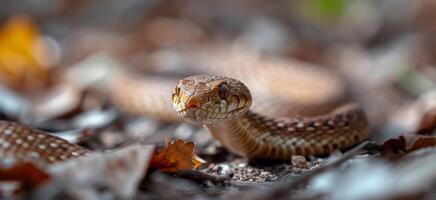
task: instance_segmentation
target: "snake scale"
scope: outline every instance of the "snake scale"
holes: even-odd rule
[[[347,148],[369,138],[369,126],[364,111],[355,104],[345,104],[347,91],[346,85],[338,76],[323,68],[292,60],[260,55],[247,50],[228,48],[206,48],[196,51],[181,51],[176,53],[177,69],[194,74],[208,74],[192,76],[186,78],[160,75],[166,73],[147,73],[140,75],[136,73],[123,73],[115,78],[110,87],[110,95],[113,101],[121,110],[132,114],[147,115],[163,120],[174,121],[186,121],[202,125],[225,147],[233,153],[249,158],[260,158],[289,160],[292,155],[325,155],[334,150]],[[11,122],[0,122],[0,156],[15,156],[32,155],[50,163],[87,154],[88,150],[41,131]],[[150,63],[158,63],[151,59]]]

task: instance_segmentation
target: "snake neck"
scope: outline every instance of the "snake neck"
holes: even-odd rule
[[[326,115],[313,118],[270,118],[250,111],[238,118],[231,120],[205,125],[214,138],[218,140],[221,144],[232,152],[241,156],[251,158],[290,159],[292,155],[324,155],[329,153],[333,150],[347,148],[365,139],[369,136],[369,132],[367,120],[363,111],[354,105],[345,105]]]
[[[217,122],[212,124],[204,125],[212,135],[218,141],[231,152],[246,158],[276,158],[273,151],[267,152],[266,148],[274,147],[279,142],[278,140],[272,141],[276,139],[273,134],[277,134],[272,127],[267,127],[267,125],[276,120],[248,110],[248,112],[237,118],[227,121]]]

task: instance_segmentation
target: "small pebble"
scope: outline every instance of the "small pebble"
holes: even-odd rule
[[[297,168],[307,169],[308,167],[308,163],[305,157],[303,156],[292,156],[291,160],[292,162],[292,166],[296,167]]]

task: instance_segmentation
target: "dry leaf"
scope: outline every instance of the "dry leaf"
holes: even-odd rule
[[[157,150],[154,154],[151,160],[150,165],[164,172],[173,173],[182,170],[190,170],[198,168],[204,162],[194,154],[194,143],[190,142],[185,142],[182,140],[171,141],[171,142],[167,141],[165,147]]]
[[[383,153],[389,157],[397,157],[416,150],[427,147],[435,147],[436,145],[436,136],[429,136],[410,134],[405,134],[396,138],[390,139],[384,142],[383,147]]]
[[[395,158],[403,156],[405,154],[415,150],[427,147],[436,147],[436,136],[430,135],[436,128],[436,109],[434,108],[424,113],[418,126],[415,133],[407,133],[402,135],[397,138],[393,138],[386,140],[383,144],[383,151],[386,157]]]
[[[150,158],[154,151],[154,145],[133,145],[111,152],[93,152],[85,157],[73,159],[50,166],[49,170],[59,187],[63,188],[68,194],[79,197],[78,199],[96,199],[107,198],[109,193],[121,198],[126,199],[130,199],[135,195],[139,183],[146,172]],[[106,186],[110,189],[108,193],[101,194],[101,186]]]
[[[51,178],[48,174],[33,164],[28,162],[20,162],[22,163],[17,163],[10,167],[6,168],[0,168],[0,182],[18,182],[18,188],[15,189],[19,191],[29,191],[41,185],[47,181]]]
[[[18,89],[39,89],[47,82],[47,69],[45,66],[50,59],[47,45],[42,41],[35,25],[27,17],[13,17],[5,24],[0,29],[0,79],[9,86]]]
[[[410,153],[405,156],[398,162],[391,162],[381,159],[375,157],[362,159],[362,158],[357,159],[355,158],[341,167],[335,167],[328,170],[311,179],[308,185],[307,193],[313,196],[317,196],[317,194],[321,194],[319,199],[398,199],[435,199],[426,197],[426,193],[434,194],[434,182],[436,179],[436,148],[422,149]],[[288,192],[290,187],[283,187]],[[269,200],[274,198],[269,196]],[[274,199],[279,199],[275,195]]]

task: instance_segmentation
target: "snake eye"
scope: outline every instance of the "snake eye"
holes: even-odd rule
[[[175,91],[175,95],[180,95],[180,87],[176,87],[174,93]]]
[[[225,83],[221,84],[219,87],[218,94],[221,99],[225,99],[229,94],[228,87]]]

